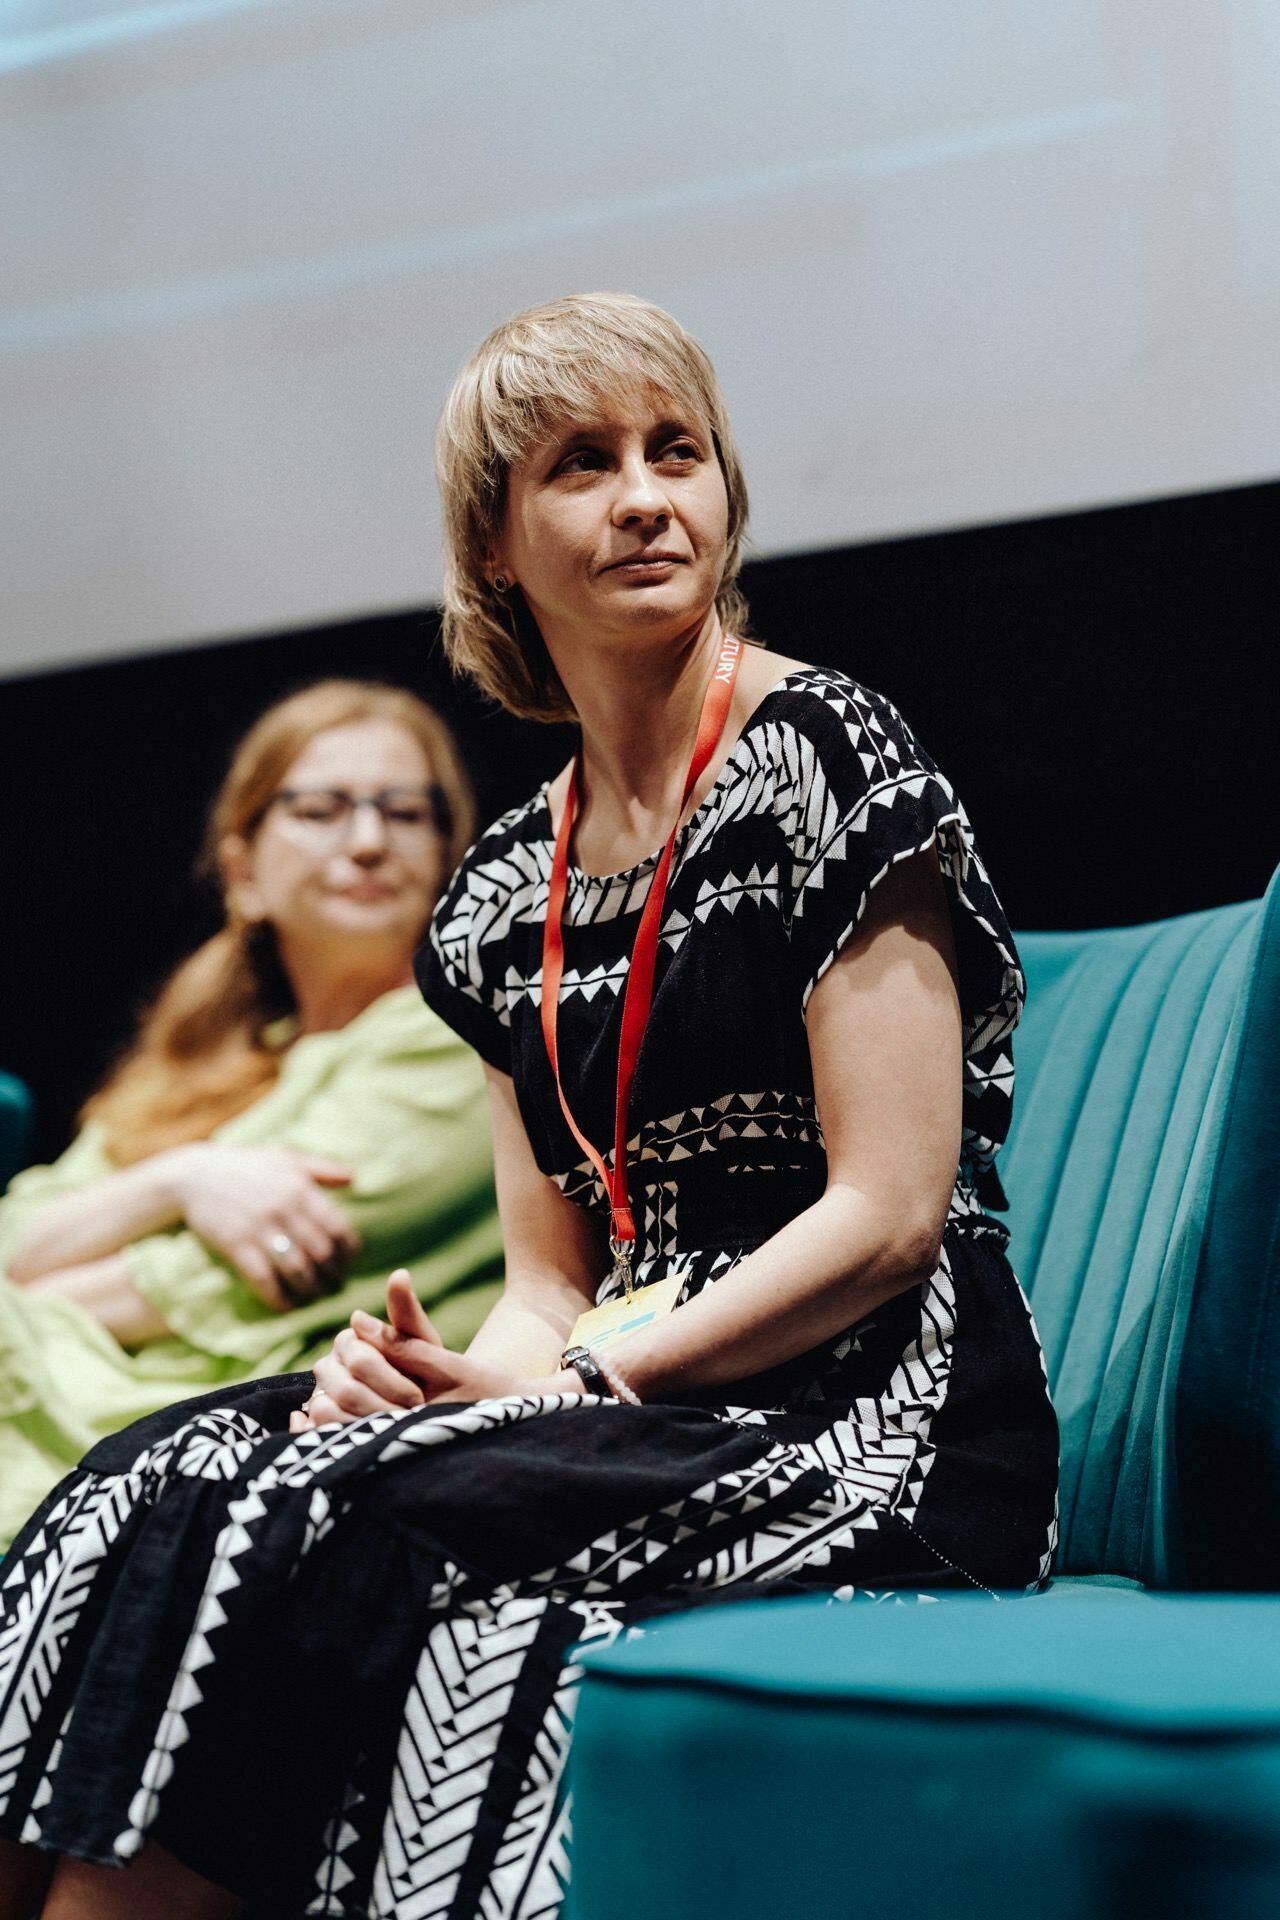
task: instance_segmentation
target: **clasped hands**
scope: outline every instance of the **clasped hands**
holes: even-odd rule
[[[559,1375],[535,1380],[446,1349],[415,1294],[410,1273],[400,1268],[389,1277],[387,1288],[388,1324],[360,1310],[352,1313],[350,1325],[336,1336],[332,1350],[314,1366],[315,1389],[304,1406],[290,1415],[289,1432],[299,1434],[320,1426],[355,1420],[372,1413],[418,1407],[430,1403],[467,1402],[519,1392],[583,1391],[576,1374]]]

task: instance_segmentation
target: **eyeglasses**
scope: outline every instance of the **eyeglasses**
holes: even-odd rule
[[[269,806],[279,808],[290,822],[317,845],[339,845],[349,837],[358,808],[372,806],[379,815],[388,839],[393,844],[416,847],[431,833],[448,834],[452,822],[446,794],[440,785],[384,788],[372,794],[358,795],[338,788],[282,789],[273,796]]]

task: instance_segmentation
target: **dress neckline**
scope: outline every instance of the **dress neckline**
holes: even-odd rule
[[[773,700],[796,681],[818,670],[810,663],[790,670],[769,688],[746,719],[737,739],[712,783],[677,837],[678,849],[705,813],[719,804],[721,786],[749,732],[753,729]],[[661,845],[633,865],[599,874],[586,872],[570,857],[569,874],[571,883],[578,887],[606,887],[624,880],[630,880],[655,867],[663,852]],[[535,797],[541,820],[543,841],[554,846],[555,828],[551,813],[549,791],[552,781],[557,775],[543,782]]]

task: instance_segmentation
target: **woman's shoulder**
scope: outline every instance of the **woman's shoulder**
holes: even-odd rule
[[[847,744],[871,753],[887,742],[898,756],[908,744],[915,755],[923,752],[904,718],[888,697],[839,669],[803,664],[785,674],[761,703],[757,713],[814,738],[815,743],[833,745]]]
[[[507,810],[479,835],[459,864],[434,911],[426,947],[442,956],[450,950],[469,947],[482,932],[487,942],[494,937],[496,920],[508,924],[513,913],[519,919],[521,902],[527,903],[545,880],[551,858],[545,783],[527,800]]]
[[[479,836],[459,865],[434,912],[427,938],[416,956],[415,969],[421,995],[443,1021],[490,1064],[509,1072],[510,1055],[504,984],[509,940],[514,932],[540,919],[551,856],[545,784],[529,799],[501,815]]]
[[[798,798],[809,808],[827,798],[844,808],[877,795],[885,803],[893,793],[926,779],[954,799],[954,792],[891,699],[838,669],[805,665],[788,672],[761,701],[745,729],[740,761],[767,764],[773,805],[789,814]]]
[[[342,1028],[300,1036],[282,1057],[281,1084],[287,1086],[293,1079],[310,1080],[318,1073],[330,1074],[357,1062],[365,1069],[382,1062],[423,1059],[456,1050],[463,1044],[445,1022],[423,1000],[415,982],[383,992]]]
[[[436,909],[433,926],[448,918],[465,898],[478,888],[485,893],[506,880],[515,883],[521,875],[538,870],[541,849],[549,839],[545,782],[529,798],[505,811],[480,833],[458,865]]]

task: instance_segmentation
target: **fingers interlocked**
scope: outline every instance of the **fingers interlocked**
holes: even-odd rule
[[[349,1419],[392,1408],[408,1408],[422,1405],[425,1397],[419,1386],[389,1362],[377,1348],[350,1328],[345,1328],[336,1336],[332,1350],[315,1365],[314,1374],[318,1388],[338,1411],[338,1416]]]
[[[337,1422],[351,1421],[373,1413],[416,1408],[455,1387],[465,1362],[444,1348],[430,1320],[413,1293],[411,1275],[399,1268],[388,1282],[388,1308],[393,1324],[389,1325],[360,1310],[353,1313],[350,1326],[339,1331],[330,1350],[314,1367],[315,1389],[305,1405],[290,1416],[289,1428],[294,1434]]]

